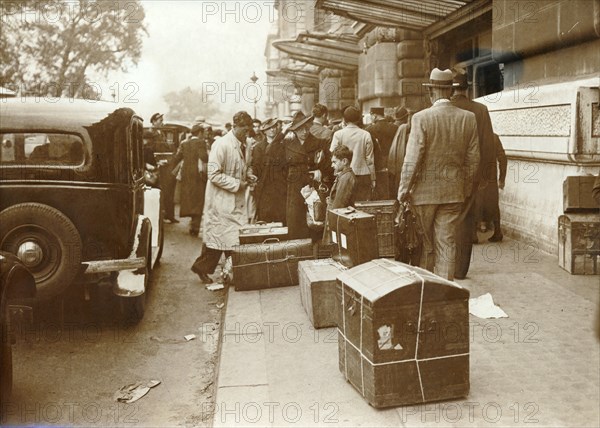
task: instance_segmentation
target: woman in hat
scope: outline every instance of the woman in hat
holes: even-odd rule
[[[296,113],[288,131],[292,133],[292,137],[284,139],[287,171],[287,194],[286,215],[289,239],[307,238],[311,236],[306,220],[306,206],[300,190],[308,184],[318,185],[319,181],[330,188],[333,181],[333,171],[331,165],[331,157],[327,145],[327,141],[317,139],[309,132],[313,120],[313,116],[306,117],[302,111]]]

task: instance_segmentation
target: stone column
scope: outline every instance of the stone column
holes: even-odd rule
[[[341,110],[344,106],[356,103],[356,73],[354,72],[327,68],[322,70],[319,75],[319,102],[327,107],[329,111],[329,118],[333,120],[341,117]]]
[[[424,73],[424,56],[423,37],[421,33],[413,31],[395,28],[376,28],[362,39],[360,44],[365,49],[359,58],[359,80],[358,97],[365,113],[370,107],[381,106],[390,108],[386,113],[392,113],[391,108],[399,105],[403,105],[412,110],[419,110],[427,106],[423,99],[423,92],[421,84],[425,81],[428,73]]]

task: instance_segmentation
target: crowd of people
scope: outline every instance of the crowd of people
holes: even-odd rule
[[[393,117],[386,116],[384,107],[371,108],[371,124],[364,126],[362,113],[355,105],[343,108],[341,121],[329,122],[327,106],[315,104],[309,116],[298,110],[290,120],[274,118],[261,121],[242,110],[235,114],[225,134],[216,138],[202,120],[197,120],[170,160],[165,162],[168,179],[160,180],[164,196],[163,206],[166,221],[177,222],[172,208],[173,182],[181,181],[180,217],[190,217],[189,233],[196,236],[202,231],[202,251],[191,268],[205,284],[213,281],[212,276],[223,253],[228,257],[239,240],[239,228],[257,222],[280,222],[287,226],[289,239],[312,238],[315,242],[328,238],[326,220],[316,227],[307,214],[306,195],[313,189],[328,209],[351,206],[357,201],[397,199],[400,204],[411,204],[422,234],[423,248],[420,265],[450,280],[464,278],[467,274],[473,244],[477,239],[476,229],[484,222],[493,223],[494,233],[489,241],[502,241],[498,203],[498,188],[503,189],[506,172],[506,158],[499,139],[493,132],[491,121],[486,107],[469,99],[467,95],[468,84],[466,74],[435,68],[426,86],[433,106],[418,112],[412,112],[401,106],[395,108]],[[152,155],[152,149],[159,150],[162,115],[156,114],[151,118],[153,135],[149,135],[146,162],[151,169],[158,166]]]

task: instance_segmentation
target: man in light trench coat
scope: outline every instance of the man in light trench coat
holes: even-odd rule
[[[196,259],[191,270],[197,274],[202,282],[207,283],[214,281],[208,276],[214,272],[222,253],[227,257],[231,254],[234,245],[239,245],[239,228],[247,223],[247,212],[245,191],[250,181],[255,181],[255,177],[247,176],[244,144],[252,129],[252,119],[248,113],[242,111],[235,114],[233,118],[233,129],[213,143],[207,167],[208,180],[206,190],[205,199],[202,255]]]

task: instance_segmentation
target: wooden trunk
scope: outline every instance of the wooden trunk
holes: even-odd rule
[[[468,306],[469,292],[455,283],[446,280],[425,270],[387,259],[378,259],[339,273],[336,293],[338,310],[339,368],[346,378],[373,407],[387,407],[466,397],[469,391],[469,319]]]
[[[559,247],[559,266],[572,274],[591,275],[600,274],[600,219],[598,214],[573,213],[565,215],[559,217],[558,235]]]
[[[336,287],[336,276],[347,268],[332,259],[317,260],[302,261],[298,264],[300,291],[302,304],[312,324],[315,329],[337,326]]]
[[[284,227],[282,223],[278,222],[277,223],[257,224],[252,224],[246,225],[239,230],[239,236],[240,244],[261,243],[268,239],[275,238],[281,241],[286,240],[288,235],[288,228]]]
[[[236,291],[253,290],[298,285],[298,261],[313,259],[313,245],[311,239],[301,239],[269,243],[249,244],[235,246],[232,253],[233,279]]]
[[[591,175],[587,176],[568,176],[563,183],[563,208],[564,212],[591,211],[597,211],[599,206],[592,196],[592,190],[596,177]]]
[[[377,229],[378,253],[378,257],[388,257],[393,258],[395,254],[395,241],[394,218],[394,212],[395,200],[381,200],[377,201],[360,201],[355,203],[355,207],[359,210],[375,216]]]
[[[377,258],[377,228],[374,216],[361,211],[354,210],[353,208],[341,208],[329,210],[328,220],[331,236],[331,241],[337,245],[337,249],[333,252],[333,258],[347,267],[356,266],[371,260]]]

